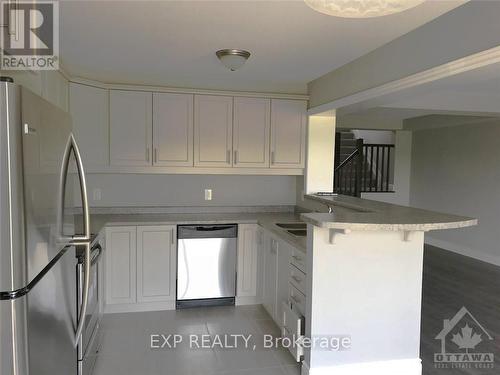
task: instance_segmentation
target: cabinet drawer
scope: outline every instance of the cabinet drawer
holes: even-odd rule
[[[303,272],[306,272],[306,255],[301,251],[294,248],[293,249],[291,259],[291,263],[296,267]]]
[[[304,324],[304,318],[293,310],[292,306],[289,303],[283,302],[282,306],[283,308],[283,317],[282,338],[289,338],[289,344],[287,348],[293,356],[297,362],[301,362],[303,355],[303,347],[300,343],[300,340],[296,340],[303,337],[305,329]]]
[[[293,307],[303,315],[305,315],[306,300],[306,296],[301,292],[294,286],[291,283],[289,286],[289,300]]]
[[[295,339],[297,339],[297,337],[290,333],[286,328],[282,328],[282,337],[285,338],[285,337],[289,339],[290,340],[290,344],[287,348],[294,358],[296,362],[301,362],[304,354],[303,346],[299,343],[295,344]]]
[[[290,263],[289,268],[290,272],[289,273],[289,279],[290,283],[294,286],[301,292],[305,294],[306,274],[300,270],[294,265]]]
[[[283,315],[282,320],[283,326],[289,333],[298,337],[304,335],[304,317],[299,313],[294,310],[293,309],[290,303],[284,302],[282,303]]]

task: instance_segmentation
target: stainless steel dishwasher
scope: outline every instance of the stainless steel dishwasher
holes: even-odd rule
[[[177,268],[177,295],[176,308],[200,306],[225,305],[233,305],[235,300],[236,284],[237,225],[178,225]]]

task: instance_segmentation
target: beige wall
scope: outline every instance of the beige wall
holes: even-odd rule
[[[248,176],[226,175],[191,175],[103,174],[90,174],[88,178],[90,204],[94,207],[154,206],[254,206],[277,205],[295,205],[296,197],[296,176]],[[204,201],[204,192],[205,188],[213,190],[213,201]],[[101,189],[101,201],[93,201],[94,189]]]
[[[437,246],[495,264],[500,265],[500,133],[500,121],[487,123],[414,131],[413,136],[413,144],[411,176],[410,205],[417,207],[479,218],[479,226],[457,230],[436,231],[426,234],[426,241]]]

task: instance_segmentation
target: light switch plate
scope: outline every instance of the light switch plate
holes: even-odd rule
[[[205,189],[205,200],[212,200],[212,189]]]

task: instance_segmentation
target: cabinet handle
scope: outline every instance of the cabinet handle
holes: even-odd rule
[[[150,160],[150,150],[148,146],[146,149],[146,161],[149,162]]]
[[[231,151],[229,150],[227,150],[226,161],[228,164],[231,162]]]
[[[154,148],[154,163],[157,163],[158,162],[157,149],[158,148]]]
[[[271,153],[271,164],[274,164],[275,162],[275,153],[273,150]]]
[[[175,240],[174,235],[175,237],[175,232],[173,228],[171,230],[171,244],[174,245],[175,245]]]
[[[237,164],[238,151],[236,149],[234,152],[234,164]]]

